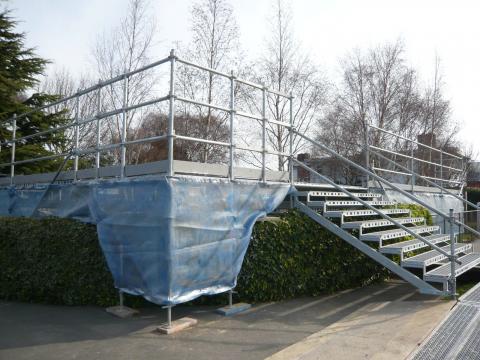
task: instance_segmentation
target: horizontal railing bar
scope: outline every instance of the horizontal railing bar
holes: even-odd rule
[[[406,173],[388,169],[376,167],[372,167],[372,169],[379,171],[385,172],[398,174],[401,175],[410,176],[411,178],[412,174],[410,173]],[[424,179],[427,179],[441,181],[447,183],[462,184],[462,182],[457,181],[448,179],[434,178],[436,177],[420,176]],[[396,162],[395,164],[398,166],[398,165]]]
[[[197,105],[215,109],[218,110],[226,112],[231,112],[231,109],[217,105],[211,104],[204,102],[187,98],[176,96],[175,99],[180,101]]]
[[[228,147],[232,145],[229,143],[217,141],[210,140],[198,138],[191,137],[180,135],[175,135],[174,137],[178,139],[186,140],[196,142],[206,143],[209,144],[222,146],[226,146]]]
[[[259,153],[263,153],[264,151],[261,149],[255,148],[251,148],[239,146],[235,146],[235,147],[237,150],[248,151]],[[281,152],[273,151],[269,150],[265,150],[265,155],[266,154],[273,155],[289,157],[289,154]]]
[[[470,205],[476,209],[480,210],[480,207],[467,200],[448,190],[428,179],[427,179],[423,176],[413,172],[413,175],[417,178],[422,179],[433,186],[439,189],[442,189],[445,193],[450,195],[461,201],[466,204]],[[380,154],[373,151],[374,154],[378,156],[383,158],[388,161],[393,162],[393,160],[389,159],[386,157]],[[395,164],[399,166],[401,169],[412,172],[408,168],[398,164]]]
[[[367,145],[369,146],[369,148],[384,152],[390,153],[390,154],[399,156],[403,157],[417,161],[433,165],[441,167],[445,169],[449,169],[452,170],[459,172],[463,172],[464,170],[463,169],[459,169],[437,163],[432,162],[422,159],[414,157],[404,154],[400,153],[390,150],[378,147],[371,145]]]
[[[167,57],[142,67],[119,75],[107,80],[98,82],[98,83],[82,90],[78,91],[71,95],[58,100],[36,108],[28,112],[21,114],[17,115],[17,120],[33,113],[39,111],[61,104],[74,99],[79,96],[82,96],[122,80],[126,77],[129,77],[141,72],[160,65],[169,61],[171,57]],[[6,120],[7,121],[11,121],[13,117]]]
[[[166,96],[150,100],[137,104],[131,105],[125,108],[126,109],[121,108],[117,109],[111,111],[98,114],[92,117],[86,119],[77,123],[73,122],[69,124],[50,129],[45,131],[29,135],[13,140],[8,140],[0,145],[1,146],[11,143],[15,142],[17,143],[23,140],[26,140],[40,136],[64,130],[78,126],[84,125],[94,121],[99,120],[115,115],[122,113],[124,111],[129,111],[134,110],[138,108],[156,104],[157,103],[168,100],[171,97],[168,95]]]
[[[260,121],[261,121],[264,119],[260,116],[259,116],[252,114],[240,111],[236,111],[236,113],[235,114],[239,116],[248,118]]]
[[[367,126],[378,130],[383,132],[394,136],[408,141],[416,144],[444,154],[458,159],[463,161],[463,158],[461,157],[444,151],[427,145],[401,135],[396,134],[392,132],[378,127],[374,125],[368,124]]]
[[[227,78],[231,78],[232,75],[210,68],[190,62],[190,61],[181,58],[176,56],[176,60],[179,62],[196,68],[202,70]],[[246,85],[254,87],[258,89],[263,89],[265,86],[258,84],[239,78],[235,77],[235,81],[242,83]],[[290,96],[275,90],[267,88],[264,89],[270,93],[284,97],[288,99],[290,98]]]

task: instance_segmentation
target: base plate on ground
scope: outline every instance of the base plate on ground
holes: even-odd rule
[[[186,317],[173,321],[172,322],[170,328],[167,323],[161,325],[157,327],[157,331],[163,334],[169,335],[186,329],[191,327],[197,324],[198,320],[193,318]]]
[[[227,316],[231,316],[236,314],[247,310],[251,308],[251,304],[245,303],[236,303],[231,306],[227,306],[217,309],[215,312],[221,315]]]
[[[129,318],[139,313],[139,311],[125,306],[112,306],[114,307],[110,307],[106,308],[106,312],[107,312],[117,317],[122,318]]]

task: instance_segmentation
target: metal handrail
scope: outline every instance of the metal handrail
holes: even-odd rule
[[[262,153],[262,159],[268,154],[289,157],[292,151],[291,146],[289,152],[267,150],[265,140],[266,134],[265,129],[262,133],[262,149],[257,149],[247,146],[238,148],[234,142],[233,129],[235,116],[250,118],[262,123],[264,129],[266,123],[282,126],[288,130],[291,144],[293,132],[292,96],[240,78],[220,71],[196,64],[176,56],[173,49],[168,57],[135,70],[123,73],[108,80],[101,81],[93,86],[78,91],[74,94],[48,104],[36,108],[19,116],[15,115],[11,118],[13,128],[12,138],[0,143],[0,151],[2,146],[11,144],[12,152],[11,162],[0,164],[0,167],[11,166],[11,185],[15,174],[15,165],[25,164],[64,157],[65,153],[25,159],[15,161],[16,144],[21,145],[30,139],[75,128],[75,137],[73,151],[75,155],[74,172],[78,172],[78,156],[87,154],[96,153],[95,168],[99,169],[99,154],[119,148],[121,149],[121,156],[122,177],[125,177],[125,154],[127,145],[146,143],[163,139],[168,139],[167,155],[168,159],[168,175],[173,175],[173,143],[175,139],[229,147],[229,179],[233,178],[234,149],[240,149]],[[175,134],[175,101],[187,103],[218,110],[229,114],[230,120],[230,133],[228,142],[205,139]],[[228,107],[179,96],[175,94],[175,85],[176,75],[175,66],[177,62],[230,79],[230,103]],[[264,110],[261,116],[235,110],[234,86],[236,82],[249,86],[262,91],[265,104],[265,94],[271,94],[283,97],[290,103],[290,122],[285,122],[267,118]],[[169,110],[167,131],[165,135],[128,141],[126,131],[126,117],[127,112],[138,108],[155,104],[164,101],[169,101]],[[166,63],[170,63],[170,90],[168,95],[135,104],[128,104],[127,93],[130,76]],[[28,115],[63,103],[76,99],[75,116],[70,123],[21,137],[16,137],[16,121]],[[103,87],[123,81],[123,104],[118,108],[101,113],[97,104],[97,114],[82,119],[78,118],[78,100],[80,96],[97,91],[100,100],[100,92]],[[114,115],[121,115],[121,142],[99,146],[99,121]],[[78,143],[78,131],[79,127],[97,121],[97,146],[93,148],[81,149]],[[262,174],[265,174],[266,163],[262,160]]]
[[[390,154],[415,160],[419,162],[421,162],[429,164],[436,166],[438,166],[455,171],[461,172],[465,171],[463,169],[459,169],[437,163],[431,162],[430,161],[414,157],[410,155],[408,155],[400,153],[390,150],[371,145],[369,145],[369,148],[389,153]]]
[[[444,250],[438,246],[432,243],[420,235],[417,234],[410,229],[394,219],[368,203],[357,196],[340,185],[331,180],[327,177],[319,173],[298,160],[294,159],[292,160],[306,170],[318,176],[323,180],[337,189],[343,192],[353,199],[369,209],[374,211],[380,216],[386,220],[390,221],[394,225],[399,227],[410,235],[414,237],[438,251],[442,254],[450,258],[451,255]]]
[[[460,160],[462,160],[465,158],[444,151],[440,149],[437,149],[428,145],[419,142],[412,139],[410,139],[401,135],[396,134],[392,132],[378,127],[374,125],[368,124],[366,125],[370,127],[383,132],[394,136],[408,141],[424,147],[435,151],[440,152],[449,156],[456,158]]]
[[[377,167],[373,167],[374,170],[378,170],[384,172],[390,173],[407,176],[412,177],[410,176],[415,176],[417,173],[414,172],[413,175],[410,173],[406,173],[384,168]],[[426,179],[436,180],[447,183],[459,184],[459,185],[463,183],[464,182],[454,180],[438,178],[432,177],[424,176],[421,178]],[[398,163],[394,162],[396,165],[400,166]],[[372,153],[379,154],[375,152],[374,152]],[[442,187],[444,190],[446,189]]]
[[[301,137],[316,146],[320,148],[331,155],[338,158],[344,162],[366,174],[371,177],[385,184],[419,204],[447,220],[457,225],[459,225],[479,236],[480,236],[480,232],[479,232],[465,224],[461,222],[451,218],[451,216],[444,213],[434,208],[416,197],[408,192],[403,190],[397,186],[385,179],[365,168],[337,153],[326,146],[308,137],[304,134],[300,133],[296,131],[297,135]],[[428,240],[424,239],[422,240],[421,236],[413,235],[413,236],[422,241],[427,241],[428,244],[437,250],[439,250],[434,245],[429,243]],[[404,226],[400,224],[396,226],[400,226],[403,230]],[[381,216],[385,218],[383,215],[379,214]],[[442,252],[444,255],[446,254]]]
[[[452,196],[461,201],[465,204],[467,204],[474,208],[480,211],[480,207],[469,201],[468,200],[461,197],[452,192],[451,192],[425,177],[414,172],[410,175],[420,178],[426,182],[440,189],[443,189],[444,192]],[[388,161],[393,163],[399,167],[406,171],[412,171],[407,168],[382,155],[378,153],[374,152],[372,152],[378,156],[383,158]]]

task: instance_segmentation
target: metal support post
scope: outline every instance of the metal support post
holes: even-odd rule
[[[228,301],[228,305],[231,309],[233,306],[233,290],[229,290],[228,295],[229,299]]]
[[[79,161],[78,151],[79,145],[79,123],[78,125],[79,119],[79,97],[77,94],[75,104],[75,117],[74,122],[75,120],[74,131],[74,181],[78,181],[77,180]]]
[[[412,194],[414,193],[415,181],[415,176],[414,157],[414,143],[415,142],[411,141],[411,190]]]
[[[366,125],[365,132],[365,168],[369,170],[370,168],[370,157],[369,144],[369,140],[370,124],[367,123]],[[369,188],[369,176],[370,175],[366,174],[366,185],[367,191]]]
[[[120,306],[124,307],[122,306],[124,306],[124,294],[122,290],[119,290],[119,300]]]
[[[121,146],[121,178],[125,178],[126,154],[127,129],[127,117],[128,95],[128,86],[129,78],[126,76],[124,76],[123,100],[122,123]]]
[[[477,231],[480,231],[480,212],[478,209],[476,212],[476,227]],[[480,202],[477,202],[477,207],[480,207]]]
[[[456,287],[455,264],[455,245],[454,224],[455,224],[454,219],[454,210],[450,208],[449,212],[450,232],[450,251],[451,255],[450,262],[451,266],[450,287],[450,292],[453,299],[457,298],[456,297]]]
[[[170,328],[172,327],[172,306],[170,305],[166,307],[167,309],[167,327]]]
[[[235,106],[235,79],[233,71],[231,71],[230,82],[230,131],[229,138],[230,136],[229,158],[229,179],[234,181],[234,154],[235,150],[234,139],[234,128]]]
[[[444,186],[443,177],[443,151],[441,151],[440,154],[440,179],[441,194],[443,194],[443,184]]]
[[[10,185],[12,185],[13,186],[15,174],[15,165],[16,145],[16,135],[17,125],[16,114],[13,115],[12,128],[12,135],[11,156],[11,162]]]
[[[175,51],[172,49],[170,53],[170,78],[169,107],[168,130],[168,146],[167,159],[168,165],[167,176],[174,176],[174,168],[173,164],[174,160],[174,138],[175,132],[174,128],[175,98],[175,88],[174,84],[175,78],[175,62],[176,60]]]
[[[98,93],[97,95],[96,118],[97,116],[96,123],[96,151],[95,156],[96,156],[95,160],[96,178],[100,177],[99,171],[100,167],[100,150],[99,152],[100,146],[100,123],[101,101],[101,87],[99,86]],[[101,83],[99,80],[99,85]]]
[[[266,120],[267,122],[266,115],[266,109],[267,93],[265,85],[262,89],[262,172],[261,176],[262,178],[262,182],[265,183],[266,181]]]
[[[289,101],[289,109],[290,117],[289,124],[290,122],[289,135],[289,161],[288,165],[289,169],[289,176],[290,184],[293,188],[294,179],[293,178],[293,141],[294,129],[293,108],[293,97],[291,93],[290,92]],[[290,208],[294,208],[293,199],[293,195],[290,195]]]

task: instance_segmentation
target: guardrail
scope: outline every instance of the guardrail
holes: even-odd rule
[[[420,142],[395,133],[370,124],[367,125],[366,146],[366,162],[370,168],[377,172],[382,173],[389,174],[398,179],[402,179],[406,183],[410,183],[412,192],[416,186],[423,182],[429,186],[436,183],[442,193],[449,188],[462,190],[466,180],[466,174],[468,162],[466,158]],[[375,130],[393,140],[390,143],[403,143],[400,150],[394,146],[391,149],[386,146],[376,146],[371,144],[372,134]],[[404,160],[403,165],[400,160]]]
[[[179,140],[214,145],[228,148],[228,178],[232,180],[235,176],[234,171],[235,153],[241,150],[261,154],[261,180],[265,183],[267,167],[266,160],[267,155],[281,156],[291,159],[293,144],[293,123],[292,96],[237,77],[233,73],[229,74],[196,64],[176,56],[173,49],[169,56],[139,69],[121,74],[108,80],[102,81],[95,85],[79,91],[72,95],[33,110],[27,113],[16,115],[6,121],[11,123],[12,138],[0,144],[0,149],[10,146],[11,152],[10,162],[0,164],[0,168],[10,167],[10,182],[13,186],[16,173],[15,166],[71,156],[73,160],[74,180],[77,180],[80,156],[91,154],[95,155],[95,170],[98,178],[102,153],[120,149],[119,164],[121,168],[120,177],[125,177],[125,169],[127,165],[126,156],[127,146],[162,141],[167,141],[167,175],[172,177],[175,173],[174,166],[174,141]],[[228,125],[229,131],[228,138],[224,141],[218,141],[185,135],[176,134],[175,129],[176,102],[198,106],[223,112],[228,115]],[[220,76],[230,82],[230,97],[229,106],[200,101],[175,94],[175,84],[177,79],[176,64],[196,69],[210,75]],[[157,104],[168,101],[168,123],[166,133],[161,135],[130,140],[127,139],[127,116],[130,111]],[[151,69],[169,64],[169,87],[168,94],[135,104],[130,104],[127,96],[131,77]],[[74,101],[74,119],[70,123],[26,136],[17,137],[17,121],[30,115],[35,111],[43,111],[56,106],[67,106]],[[72,134],[70,141],[70,150],[39,157],[17,159],[18,148],[26,144],[28,140],[55,133],[64,133],[69,130]],[[81,96],[96,94],[99,103],[104,88],[120,84],[123,88],[122,106],[103,113],[98,105],[96,114],[82,119],[79,113],[79,100]],[[234,137],[235,127],[238,122],[238,118],[253,120],[262,125],[261,136],[261,143],[256,146],[241,146],[236,144]],[[261,109],[260,114],[237,110],[235,92],[236,83],[249,87],[251,91],[261,91],[261,104],[255,107]],[[285,128],[288,134],[289,147],[287,152],[274,151],[267,148],[267,124]],[[102,145],[100,132],[102,121],[113,116],[119,116],[121,120],[121,131],[119,142]],[[289,110],[289,123],[267,118],[267,96],[274,96],[288,102]],[[96,144],[92,147],[82,147],[79,140],[79,132],[81,127],[95,122]],[[291,167],[291,162],[289,159],[290,181],[293,182]]]

